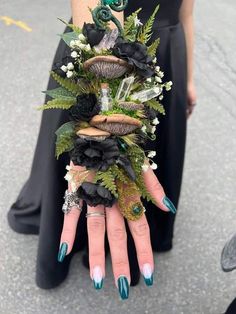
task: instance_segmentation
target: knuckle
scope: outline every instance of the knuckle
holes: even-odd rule
[[[119,269],[123,269],[127,268],[128,264],[128,261],[121,259],[116,259],[113,261],[113,265],[115,268],[121,270]]]
[[[105,227],[104,220],[100,218],[98,219],[94,218],[90,218],[88,221],[88,228],[89,232],[96,233],[100,233],[104,231],[105,229]]]
[[[114,241],[121,240],[123,241],[126,240],[126,236],[127,237],[125,229],[120,227],[115,227],[115,225],[112,229],[111,227],[108,233],[110,240]]]
[[[139,252],[138,253],[139,258],[143,260],[150,260],[151,254],[151,252],[145,249],[144,249]]]
[[[140,224],[134,225],[134,232],[136,235],[141,237],[146,236],[149,234],[149,227],[147,223],[144,223]]]

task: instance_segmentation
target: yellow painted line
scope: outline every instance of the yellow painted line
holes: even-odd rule
[[[19,20],[19,21],[13,19],[7,16],[0,16],[0,20],[2,20],[7,26],[14,25],[15,25],[20,28],[28,32],[30,32],[33,30],[24,22]]]

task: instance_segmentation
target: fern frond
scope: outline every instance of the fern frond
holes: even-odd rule
[[[148,47],[147,52],[148,50],[148,55],[153,56],[151,57],[155,57],[157,50],[158,47],[160,42],[160,38],[157,38],[156,40],[152,42],[152,44]]]
[[[130,133],[132,134],[126,134],[128,135],[121,136],[122,140],[129,146],[131,146],[136,145],[136,144],[138,141],[138,135],[134,133]]]
[[[73,100],[56,99],[54,99],[49,101],[44,105],[37,107],[38,110],[55,109],[62,109],[66,110],[68,109],[75,104],[75,100],[71,99]]]
[[[56,155],[57,159],[58,159],[60,155],[64,152],[72,150],[74,146],[73,138],[74,134],[74,127],[75,127],[73,122],[68,122],[64,124],[56,131],[57,140],[56,138]]]
[[[125,19],[124,24],[124,38],[131,41],[134,41],[136,37],[138,29],[139,28],[135,27],[135,18],[136,20],[138,13],[143,9],[141,8],[140,8],[134,12]]]
[[[127,184],[129,179],[128,178],[123,169],[122,169],[116,165],[112,165],[110,168],[111,172],[113,173],[114,177],[123,183],[126,183]]]
[[[78,95],[76,94],[80,93],[81,89],[80,85],[73,82],[69,79],[67,78],[63,78],[57,74],[55,72],[51,71],[51,75],[56,82],[67,90],[71,92],[75,95]]]
[[[155,99],[150,99],[152,100],[147,100],[149,101],[145,102],[145,106],[146,105],[151,108],[155,110],[164,115],[165,115],[165,110],[163,105]]]
[[[118,198],[118,195],[115,181],[115,177],[110,168],[106,171],[102,172],[103,171],[98,171],[95,176],[94,180],[95,184],[96,182],[100,182],[100,184],[106,188],[117,198]]]
[[[159,9],[159,5],[157,5],[157,6],[152,14],[146,23],[141,29],[139,33],[138,32],[137,40],[144,44],[146,44],[148,42],[152,35],[152,29],[155,19],[157,13]]]

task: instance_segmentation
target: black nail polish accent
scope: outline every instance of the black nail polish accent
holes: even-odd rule
[[[165,196],[163,199],[163,204],[174,214],[176,213],[176,209],[174,205],[170,200],[169,198]]]
[[[68,247],[67,243],[62,243],[60,247],[60,249],[58,255],[58,262],[63,262],[64,259],[66,255]]]
[[[124,276],[120,276],[118,279],[118,288],[120,296],[122,300],[128,299],[129,295],[129,286],[128,279]]]

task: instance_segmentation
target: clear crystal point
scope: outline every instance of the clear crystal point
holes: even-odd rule
[[[130,76],[122,80],[119,86],[117,91],[115,99],[116,98],[118,100],[124,101],[129,95],[131,87],[135,79],[135,77],[134,76]]]
[[[132,100],[139,100],[141,102],[145,102],[151,99],[155,98],[161,94],[162,92],[162,88],[157,86],[150,89],[143,90],[139,92],[135,93],[130,96]]]

